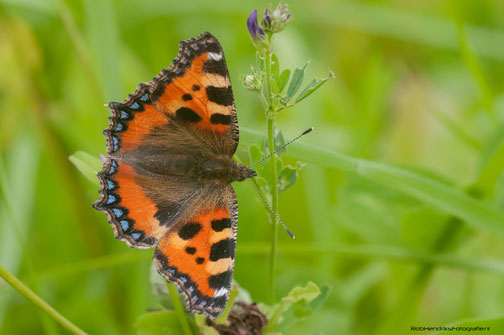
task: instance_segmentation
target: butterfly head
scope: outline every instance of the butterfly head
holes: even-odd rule
[[[248,178],[254,177],[257,176],[257,172],[253,170],[248,168],[247,166],[243,164],[237,163],[236,174],[236,181],[242,181]]]

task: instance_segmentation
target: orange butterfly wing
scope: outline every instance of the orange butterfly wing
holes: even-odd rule
[[[236,199],[233,189],[230,185],[222,191],[220,199],[192,217],[186,219],[167,233],[160,241],[154,252],[154,261],[159,273],[175,285],[185,297],[187,310],[196,313],[202,313],[212,318],[218,317],[224,309],[229,298],[234,265],[238,211]]]
[[[236,150],[238,143],[238,126],[232,89],[223,51],[217,39],[209,33],[203,33],[199,37],[181,42],[178,55],[170,67],[164,70],[154,78],[152,89],[151,99],[158,110],[167,115],[175,121],[185,125],[196,133],[204,133],[206,137],[210,137],[214,140],[213,144],[219,152],[232,156]]]

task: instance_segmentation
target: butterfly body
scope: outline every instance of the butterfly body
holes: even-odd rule
[[[234,265],[238,212],[237,202],[231,183],[255,176],[256,172],[232,160],[238,144],[238,125],[231,86],[223,51],[216,38],[207,32],[197,37],[180,43],[179,53],[172,63],[150,82],[141,84],[124,102],[111,102],[109,106],[113,112],[109,126],[104,132],[107,142],[107,157],[103,168],[98,175],[100,182],[100,199],[94,204],[95,208],[105,212],[117,238],[136,248],[155,248],[153,259],[159,273],[178,288],[185,297],[187,310],[215,318],[222,312],[228,301]]]
[[[241,181],[251,177],[256,176],[256,172],[247,168],[245,165],[237,163],[228,155],[215,152],[206,148],[202,148],[201,145],[188,146],[187,143],[190,143],[195,138],[187,138],[184,151],[180,151],[177,145],[173,146],[173,142],[168,139],[165,144],[162,140],[160,145],[141,145],[137,149],[125,152],[111,157],[142,170],[149,174],[170,177],[184,177],[194,181],[225,186],[234,181]],[[189,137],[186,133],[182,138]]]

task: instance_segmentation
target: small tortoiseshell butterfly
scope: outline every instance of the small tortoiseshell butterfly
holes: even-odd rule
[[[136,248],[155,248],[153,259],[159,273],[178,288],[185,297],[187,310],[214,318],[220,315],[226,306],[230,293],[234,262],[238,212],[236,196],[230,183],[255,176],[256,172],[231,159],[238,146],[239,134],[235,106],[228,72],[222,48],[214,36],[207,32],[198,37],[180,42],[179,52],[169,68],[164,69],[150,83],[141,83],[125,101],[108,103],[113,112],[109,126],[104,132],[107,142],[107,157],[103,168],[98,174],[101,198],[92,206],[106,213],[117,238]]]

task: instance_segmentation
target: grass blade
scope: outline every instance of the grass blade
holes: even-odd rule
[[[309,145],[298,141],[290,145],[285,155],[327,167],[335,168],[354,173],[430,204],[443,211],[464,220],[474,228],[483,228],[504,235],[504,213],[484,202],[473,199],[459,190],[448,186],[437,180],[400,168],[363,159],[358,159],[317,146]],[[248,145],[262,141],[264,135],[248,129],[241,128],[241,143]]]

